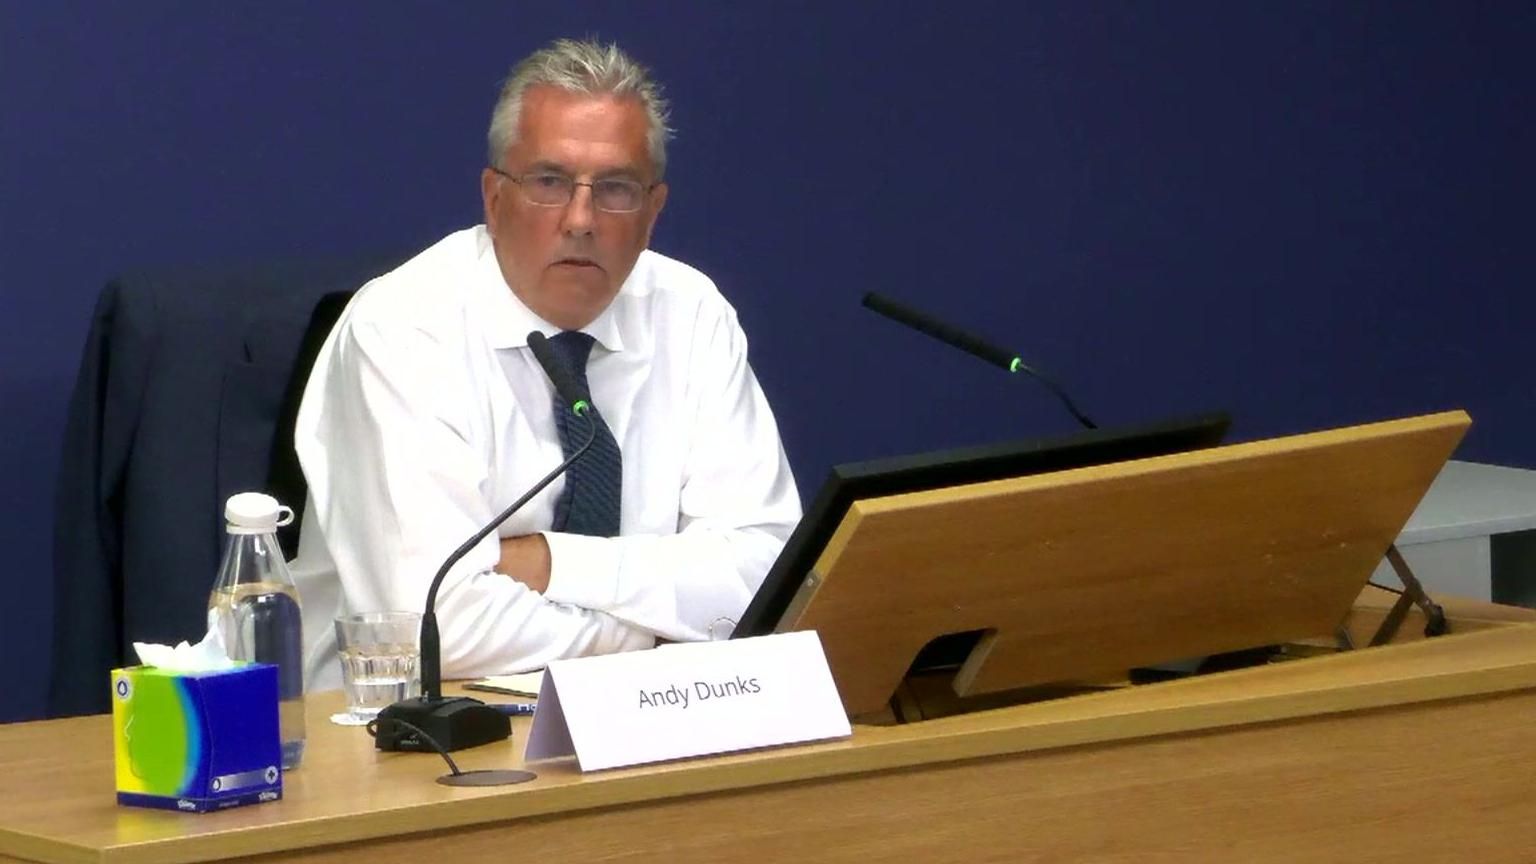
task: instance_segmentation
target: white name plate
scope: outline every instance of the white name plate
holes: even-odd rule
[[[846,736],[852,733],[817,635],[812,630],[746,639],[667,645],[651,650],[552,662],[544,677],[524,759],[532,761],[575,755],[581,771],[595,770]]]

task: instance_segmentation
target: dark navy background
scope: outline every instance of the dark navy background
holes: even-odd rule
[[[40,713],[48,636],[52,489],[66,404],[95,295],[108,276],[129,268],[366,253],[421,245],[479,220],[478,180],[489,108],[510,62],[557,35],[615,38],[657,71],[675,102],[670,201],[653,245],[709,271],[738,308],[806,496],[837,461],[1071,430],[1071,422],[1042,390],[905,332],[857,307],[864,290],[885,290],[1008,344],[1064,379],[1088,411],[1108,425],[1212,408],[1232,409],[1242,439],[1464,406],[1476,421],[1459,457],[1536,467],[1536,361],[1530,346],[1536,254],[1531,206],[1536,145],[1536,8],[1527,3],[979,2],[424,2],[40,3],[0,0],[0,548],[4,548],[3,662],[10,681],[0,720]]]

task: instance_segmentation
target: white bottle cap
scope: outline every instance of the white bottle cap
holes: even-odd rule
[[[275,532],[277,527],[290,524],[295,516],[290,507],[280,505],[276,499],[263,493],[247,492],[233,495],[227,501],[225,512],[227,532],[231,534],[262,534]]]

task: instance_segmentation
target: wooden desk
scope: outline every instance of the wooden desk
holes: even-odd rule
[[[859,726],[850,740],[583,776],[570,762],[538,764],[538,781],[499,789],[449,789],[432,781],[446,770],[436,755],[376,753],[362,729],[334,727],[325,718],[340,706],[339,693],[318,694],[309,704],[309,744],[303,768],[288,775],[284,801],[204,815],[121,808],[114,804],[109,718],[93,717],[0,726],[0,862],[183,862],[248,857],[262,861],[335,862],[505,860],[520,853],[545,861],[871,861],[896,857],[918,861],[1208,861],[1408,860],[1529,861],[1536,816],[1536,623],[1536,612],[1455,605],[1452,620],[1466,622],[1460,635],[897,726]],[[465,769],[518,766],[529,722],[517,719],[513,742],[466,751],[456,757]]]

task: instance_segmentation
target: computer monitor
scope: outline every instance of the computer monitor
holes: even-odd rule
[[[1025,440],[838,465],[834,467],[733,631],[732,639],[773,634],[790,603],[854,501],[1163,455],[1219,445],[1231,422],[1226,413],[1212,413],[1136,427],[1092,430],[1061,437]]]

